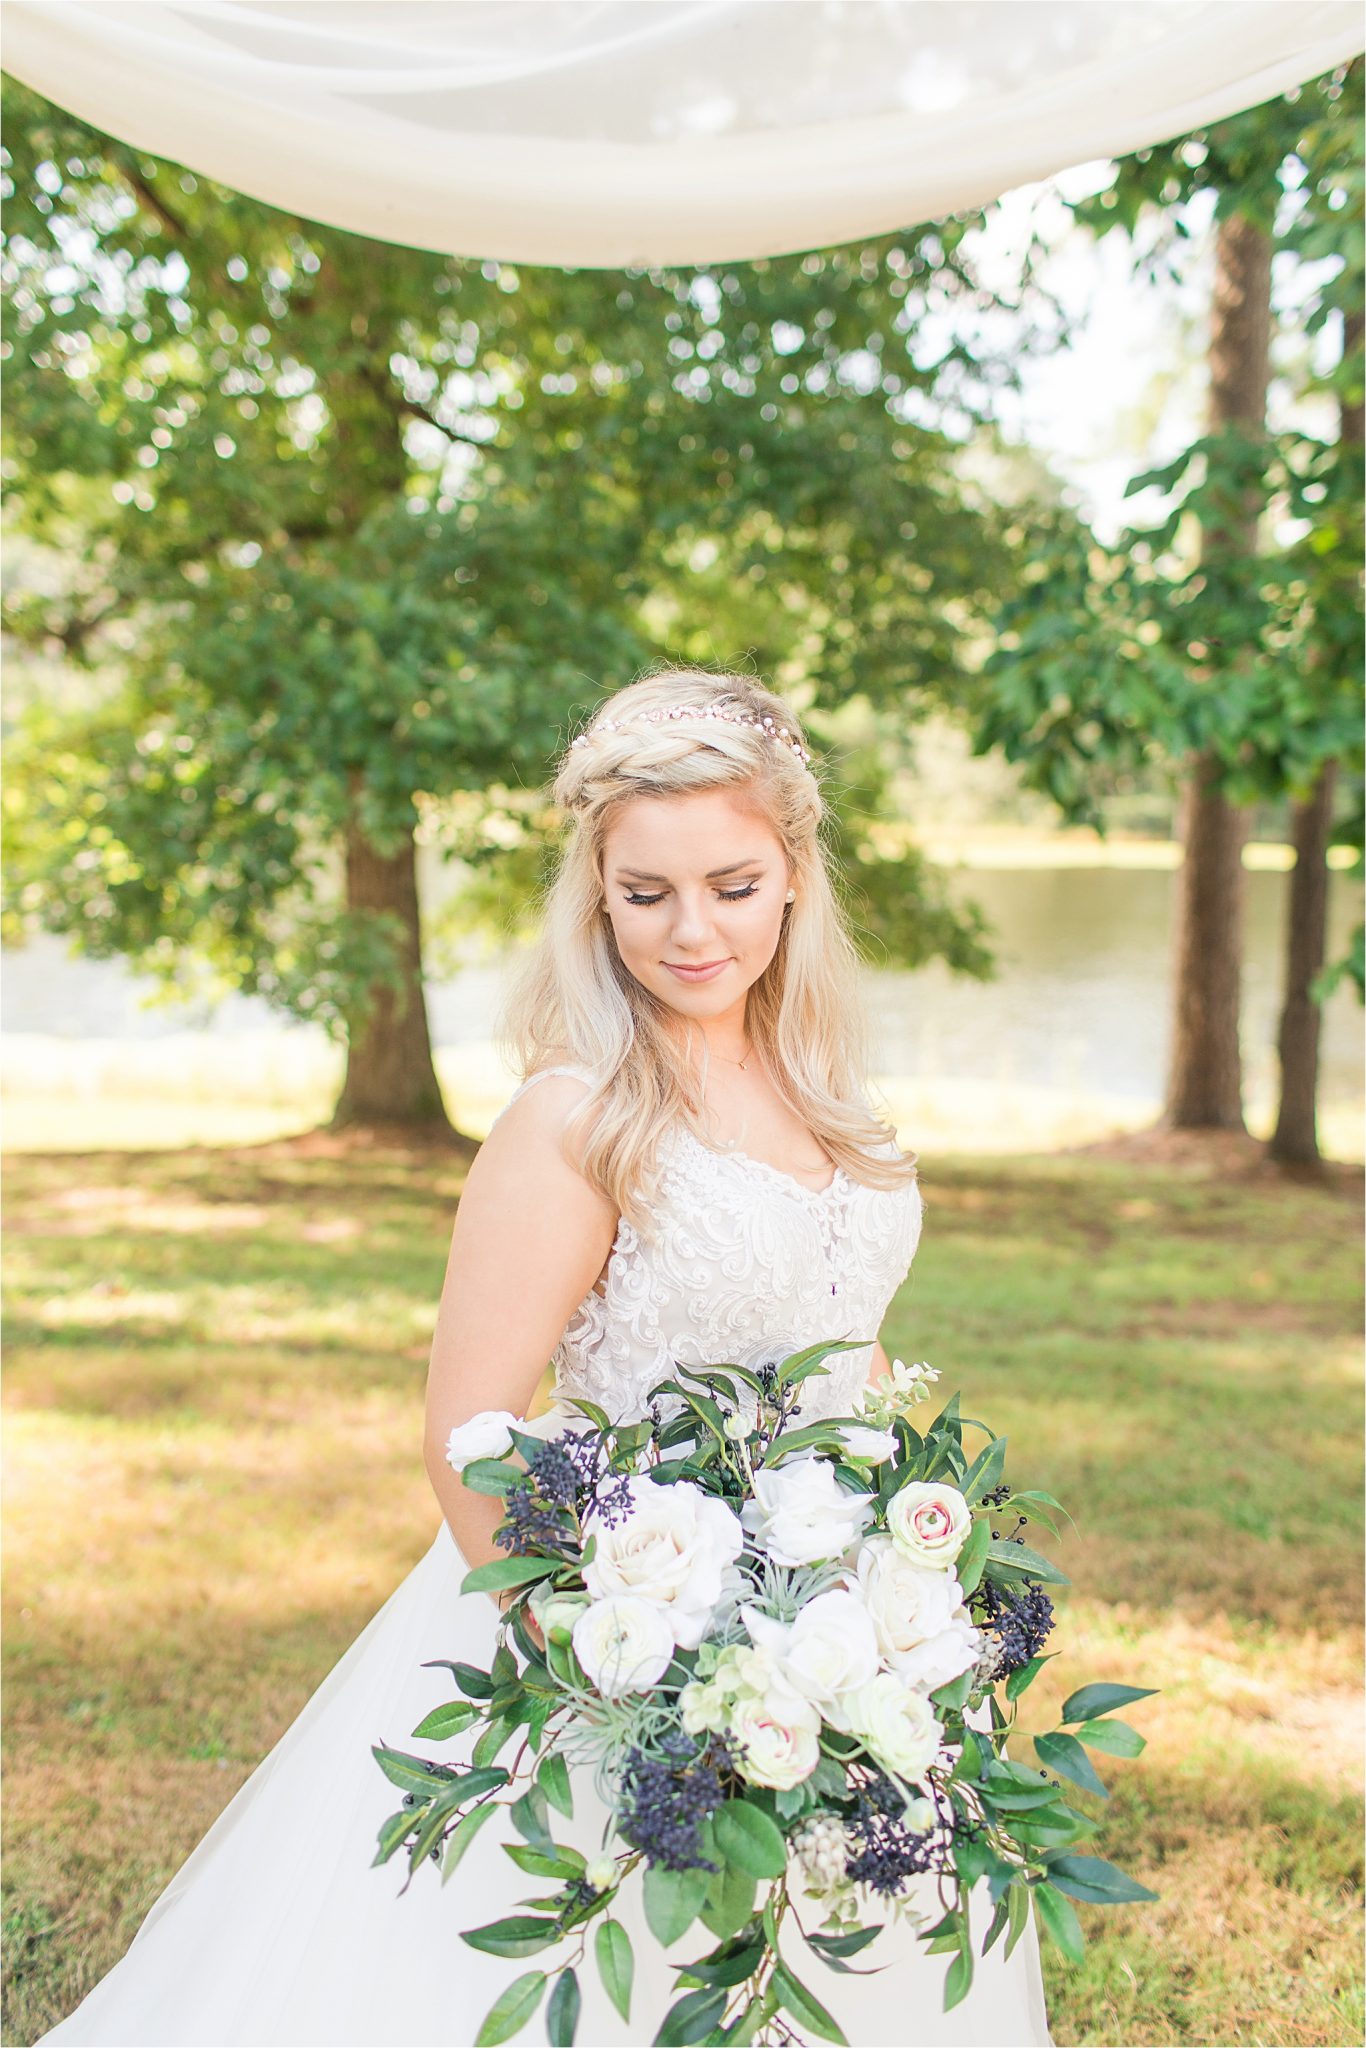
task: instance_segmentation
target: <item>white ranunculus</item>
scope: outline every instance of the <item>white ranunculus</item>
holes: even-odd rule
[[[602,1517],[589,1516],[585,1530],[597,1539],[594,1554],[584,1569],[585,1586],[595,1600],[618,1594],[630,1595],[652,1602],[665,1614],[679,1647],[698,1647],[720,1599],[725,1573],[742,1549],[743,1537],[739,1521],[728,1506],[685,1480],[662,1486],[642,1477],[625,1482],[630,1496],[630,1511],[611,1525]]]
[[[961,1491],[940,1482],[913,1482],[901,1487],[888,1505],[886,1519],[891,1538],[911,1560],[937,1569],[953,1564],[971,1530],[971,1512]]]
[[[528,1603],[535,1619],[547,1641],[568,1642],[578,1620],[590,1605],[587,1595],[578,1592],[554,1590],[547,1582],[531,1591]]]
[[[905,1687],[893,1673],[881,1673],[846,1701],[851,1728],[881,1767],[902,1778],[920,1778],[940,1750],[943,1730],[923,1695]]]
[[[837,1726],[845,1725],[841,1703],[845,1695],[867,1683],[878,1671],[879,1651],[873,1624],[858,1595],[838,1587],[809,1601],[791,1624],[783,1624],[747,1606],[741,1610],[753,1642],[776,1657],[781,1675],[797,1693],[817,1707]]]
[[[735,1746],[737,1769],[748,1781],[778,1790],[787,1790],[809,1777],[819,1759],[819,1717],[814,1708],[802,1702],[803,1712],[793,1717],[779,1716],[768,1702],[752,1693],[741,1693],[732,1707],[728,1732]]]
[[[626,1693],[645,1690],[657,1683],[674,1657],[674,1638],[663,1609],[656,1603],[635,1596],[621,1595],[597,1600],[580,1615],[571,1632],[574,1652],[593,1685],[606,1697],[614,1698]]]
[[[742,1510],[742,1520],[762,1548],[778,1564],[792,1567],[833,1559],[841,1555],[862,1532],[871,1515],[869,1496],[848,1492],[838,1482],[832,1463],[812,1456],[754,1473],[753,1497]]]
[[[512,1446],[511,1428],[523,1428],[522,1419],[506,1411],[482,1411],[451,1430],[445,1452],[446,1459],[457,1473],[462,1473],[466,1465],[480,1458],[503,1456]]]
[[[876,1428],[869,1424],[846,1424],[840,1432],[848,1459],[856,1463],[875,1465],[883,1463],[895,1454],[898,1440],[893,1430]]]

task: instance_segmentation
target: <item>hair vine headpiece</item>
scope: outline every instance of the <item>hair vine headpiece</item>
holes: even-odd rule
[[[580,747],[594,739],[601,733],[629,729],[639,723],[660,723],[681,718],[691,718],[703,721],[714,720],[753,726],[778,743],[787,745],[809,769],[811,755],[795,734],[769,714],[755,715],[713,704],[702,706],[679,703],[639,713],[626,720],[601,720],[571,741],[571,747]]]

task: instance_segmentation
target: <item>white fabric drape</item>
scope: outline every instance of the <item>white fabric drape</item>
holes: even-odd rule
[[[282,208],[389,241],[465,255],[584,267],[736,260],[842,242],[940,216],[1077,163],[1124,153],[1273,97],[1366,47],[1361,0],[840,0],[626,0],[626,5],[544,0],[6,0],[4,67],[54,101],[122,139]]]

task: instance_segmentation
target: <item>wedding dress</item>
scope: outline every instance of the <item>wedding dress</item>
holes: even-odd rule
[[[496,1958],[464,1945],[460,1932],[499,1919],[538,1888],[504,1856],[495,1819],[444,1884],[435,1866],[419,1866],[404,1896],[405,1858],[372,1868],[377,1830],[401,1799],[370,1755],[375,1742],[450,1761],[459,1744],[417,1742],[410,1731],[453,1691],[448,1672],[423,1667],[435,1658],[489,1664],[498,1615],[487,1595],[459,1593],[466,1566],[444,1519],[427,1551],[363,1630],[153,1904],[125,1955],[43,2042],[159,2048],[466,2048],[497,1995],[527,1967],[556,1967],[553,1949],[531,1963]],[[874,1337],[918,1247],[922,1217],[918,1186],[874,1190],[839,1170],[820,1192],[744,1153],[714,1151],[679,1124],[666,1143],[655,1243],[620,1220],[603,1286],[580,1303],[554,1354],[557,1393],[590,1397],[617,1415],[638,1417],[643,1396],[676,1359],[693,1366],[840,1337]],[[977,1963],[969,1995],[946,2015],[941,2007],[948,1957],[924,1954],[909,1927],[890,1927],[859,1961],[882,1966],[872,1975],[831,1974],[796,1937],[784,1947],[794,1971],[836,2015],[853,2047],[1030,2048],[1050,2042],[1033,1920],[1007,1962],[1002,1939]],[[675,1994],[673,1970],[644,1924],[638,1882],[624,1888],[614,1913],[630,1932],[637,1967],[631,2022],[624,2023],[601,1989],[590,1954],[578,1973],[584,2001],[577,2036],[581,2048],[650,2043]],[[834,1354],[829,1377],[808,1382],[803,1415],[843,1412],[866,1376],[872,1349]],[[605,1815],[586,1773],[577,1774],[574,1822],[555,1821],[558,1837],[595,1853]],[[697,1925],[668,1952],[674,1964],[704,1951],[711,1938]],[[974,1946],[979,1948],[989,1915],[984,1890],[973,1898]],[[513,2038],[544,2042],[543,2012]],[[937,1918],[932,1891],[918,1901]]]

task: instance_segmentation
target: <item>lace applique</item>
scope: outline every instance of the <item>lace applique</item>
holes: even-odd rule
[[[668,1375],[674,1361],[691,1366],[780,1355],[826,1337],[867,1341],[830,1359],[828,1375],[807,1382],[803,1418],[848,1412],[867,1376],[879,1327],[914,1258],[923,1220],[918,1182],[887,1190],[871,1188],[838,1169],[828,1187],[814,1191],[765,1161],[711,1149],[681,1124],[662,1141],[657,1236],[648,1244],[625,1218],[620,1219],[600,1292],[591,1290],[572,1315],[553,1354],[556,1396],[592,1399],[616,1419],[640,1420],[649,1388]],[[581,1068],[542,1069],[591,1080]]]

